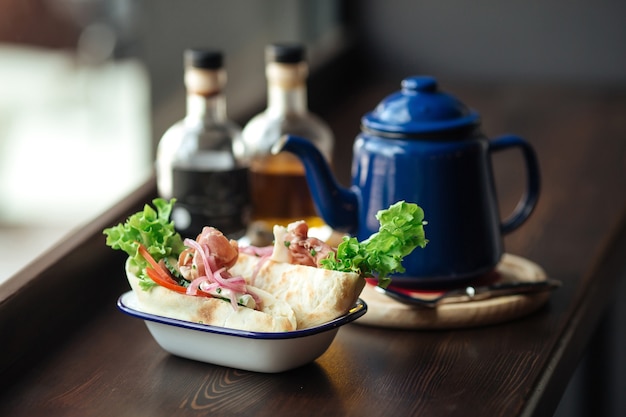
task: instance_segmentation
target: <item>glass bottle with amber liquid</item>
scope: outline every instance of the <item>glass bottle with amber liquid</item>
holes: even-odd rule
[[[248,122],[243,131],[243,139],[250,158],[252,209],[252,220],[257,228],[271,228],[275,224],[285,225],[296,220],[305,220],[312,227],[324,225],[323,220],[317,216],[305,176],[304,166],[296,156],[287,152],[282,152],[276,155],[271,155],[271,148],[283,134],[293,134],[309,140],[316,145],[330,163],[332,156],[334,140],[331,130],[325,122],[308,110],[306,81],[308,74],[308,65],[305,55],[306,51],[304,46],[299,44],[271,44],[266,48],[267,108]]]
[[[245,234],[250,213],[248,165],[237,156],[242,154],[242,128],[227,118],[226,100],[223,90],[226,84],[226,72],[223,65],[223,54],[219,51],[189,49],[184,52],[186,99],[186,116],[166,131],[158,145],[156,163],[158,193],[162,197],[168,199],[173,197],[177,199],[172,215],[175,227],[184,237],[196,237],[204,226],[211,226],[220,230],[230,238],[237,239]]]

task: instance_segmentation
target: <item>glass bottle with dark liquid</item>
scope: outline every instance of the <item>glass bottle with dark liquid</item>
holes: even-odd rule
[[[283,134],[293,134],[307,139],[314,143],[326,158],[331,161],[334,142],[331,130],[326,123],[308,110],[306,81],[308,74],[308,65],[305,58],[305,47],[298,44],[271,44],[266,49],[266,76],[268,84],[268,101],[266,110],[252,118],[246,125],[243,131],[243,138],[250,160],[252,208],[252,220],[256,228],[265,228],[271,231],[274,224],[286,225],[297,220],[306,220],[310,227],[325,225],[323,221],[316,213],[305,177],[304,167],[297,157],[286,152],[271,156],[270,149]]]
[[[250,214],[249,179],[248,167],[237,155],[242,154],[241,128],[227,118],[225,97],[223,92],[226,82],[226,73],[223,66],[223,56],[221,52],[196,49],[185,50],[185,84],[187,91],[186,116],[167,130],[158,145],[156,162],[158,193],[162,197],[168,199],[173,197],[177,199],[172,215],[175,227],[185,237],[196,237],[204,226],[214,226],[230,238],[237,239],[245,234]]]

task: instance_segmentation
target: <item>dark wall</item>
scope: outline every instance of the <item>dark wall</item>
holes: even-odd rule
[[[626,84],[626,55],[624,45],[626,38],[626,2],[607,0],[594,1],[588,0],[509,1],[477,0],[469,2],[461,0],[440,1],[436,0],[388,0],[383,2],[375,0],[355,0],[348,3],[357,16],[360,43],[370,58],[370,62],[383,76],[400,77],[416,72],[427,72],[440,77],[464,78],[474,80],[512,80],[569,83]]]

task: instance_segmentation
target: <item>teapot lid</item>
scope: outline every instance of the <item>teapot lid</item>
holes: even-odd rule
[[[443,133],[448,131],[468,128],[472,129],[478,125],[480,121],[479,114],[470,109],[454,97],[439,90],[436,79],[429,76],[413,76],[404,79],[401,84],[402,90],[392,94],[378,104],[372,112],[368,112],[362,119],[363,128],[384,133],[403,135],[415,135],[433,133]]]

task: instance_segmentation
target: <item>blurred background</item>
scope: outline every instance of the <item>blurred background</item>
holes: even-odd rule
[[[263,51],[267,43],[279,40],[297,40],[307,44],[312,68],[318,66],[344,49],[349,38],[342,16],[343,4],[335,1],[237,0],[227,2],[192,0],[175,4],[171,1],[91,0],[0,0],[0,196],[0,282],[10,276],[64,235],[105,210],[148,178],[151,173],[156,143],[169,126],[184,116],[185,94],[183,83],[183,49],[190,47],[212,47],[224,50],[229,78],[227,93],[230,116],[242,124],[264,105],[266,90]]]
[[[333,70],[333,77],[324,76],[325,89],[310,89],[311,110],[328,116],[335,96],[367,80],[390,81],[388,93],[394,91],[403,77],[417,73],[430,73],[442,81],[537,83],[622,86],[626,84],[626,56],[624,52],[626,3],[609,0],[552,0],[535,4],[522,1],[504,2],[477,0],[470,6],[461,1],[406,1],[272,0],[188,1],[145,0],[0,0],[0,229],[1,247],[14,249],[1,254],[0,280],[16,271],[55,240],[112,205],[151,175],[155,145],[167,127],[183,116],[185,94],[182,82],[182,51],[189,46],[212,46],[225,51],[229,82],[226,92],[230,116],[242,124],[265,105],[263,47],[276,40],[298,40],[308,45],[312,77]],[[338,137],[338,156],[350,161],[350,146],[354,136]],[[349,174],[345,162],[337,176],[347,182]]]
[[[308,46],[311,71],[310,108],[328,119],[336,113],[333,105],[342,94],[353,94],[365,83],[378,82],[394,92],[403,76],[421,73],[435,75],[441,83],[530,85],[573,86],[577,88],[626,90],[626,2],[611,0],[548,0],[543,2],[478,0],[473,1],[401,0],[187,0],[181,3],[165,0],[0,0],[0,249],[0,281],[10,277],[68,233],[103,212],[151,176],[155,145],[168,126],[184,116],[184,101],[182,54],[186,47],[205,46],[224,50],[229,80],[226,92],[230,116],[242,125],[265,105],[264,46],[273,41],[302,41]],[[354,130],[337,136],[336,168],[339,179],[348,183],[351,145],[360,123],[355,117]],[[575,415],[574,406],[565,400],[559,415]],[[370,110],[385,95],[379,95],[363,105]]]

